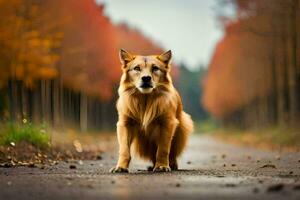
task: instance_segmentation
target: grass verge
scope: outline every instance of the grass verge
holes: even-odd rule
[[[243,145],[256,147],[264,149],[290,150],[296,151],[300,150],[300,130],[295,128],[271,127],[266,128],[257,129],[249,130],[227,129],[219,129],[214,132],[216,137],[229,142]]]
[[[41,148],[46,148],[50,146],[50,136],[47,132],[46,130],[47,130],[45,125],[34,125],[30,123],[25,123],[20,125],[12,122],[4,125],[3,124],[1,129],[2,129],[0,133],[0,145],[15,145],[22,142],[27,142],[36,147]]]
[[[195,133],[206,134],[214,133],[219,127],[218,123],[215,120],[211,119],[208,119],[200,121],[195,121],[194,124],[194,131]]]

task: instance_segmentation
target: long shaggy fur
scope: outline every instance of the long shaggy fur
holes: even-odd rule
[[[130,162],[130,157],[122,145],[127,142],[133,153],[144,159],[152,161],[154,166],[161,165],[164,156],[168,156],[168,163],[171,168],[177,169],[177,158],[183,151],[187,142],[188,136],[193,130],[193,123],[191,117],[186,113],[183,110],[181,99],[177,91],[173,86],[171,78],[169,74],[169,66],[166,65],[167,70],[163,70],[156,87],[151,93],[145,94],[141,93],[134,84],[125,63],[123,69],[123,74],[120,83],[119,92],[119,98],[117,102],[117,108],[119,116],[118,127],[118,135],[120,147],[120,156],[118,166],[113,170],[117,171],[119,166],[119,168],[127,168],[126,164]],[[165,153],[158,153],[159,146],[162,150],[164,142],[166,145],[170,144],[170,148]],[[127,137],[123,137],[126,133]]]

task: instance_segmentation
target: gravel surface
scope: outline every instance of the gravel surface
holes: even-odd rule
[[[6,200],[13,199],[70,199],[74,200],[79,199],[179,199],[264,199],[300,199],[300,152],[290,153],[273,152],[235,146],[218,141],[209,136],[193,135],[186,151],[180,160],[179,165],[180,170],[167,173],[159,173],[147,172],[146,168],[149,164],[137,159],[132,160],[129,174],[110,174],[108,170],[116,164],[117,153],[116,138],[104,141],[103,146],[109,147],[106,153],[102,154],[101,159],[96,161],[83,161],[61,162],[53,166],[47,166],[42,169],[35,167],[24,167],[0,168],[0,199]]]

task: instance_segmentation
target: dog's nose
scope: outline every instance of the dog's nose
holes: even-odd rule
[[[151,81],[151,76],[143,76],[142,79],[143,82],[147,82]]]

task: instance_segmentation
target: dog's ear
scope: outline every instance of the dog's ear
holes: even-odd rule
[[[171,50],[169,50],[164,53],[158,56],[157,58],[161,61],[167,65],[169,64],[172,57],[172,53]]]
[[[121,62],[124,66],[128,63],[134,59],[134,56],[128,52],[123,49],[120,49],[119,53],[119,57]]]

